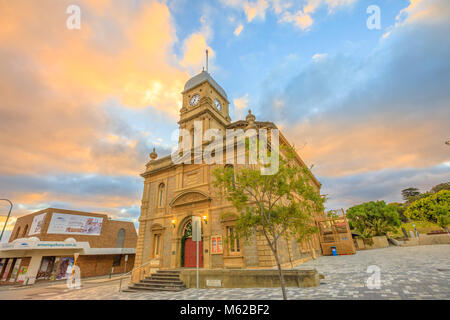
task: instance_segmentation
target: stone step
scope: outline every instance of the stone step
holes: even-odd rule
[[[169,286],[164,286],[146,285],[139,283],[140,284],[135,284],[130,287],[131,290],[140,290],[159,291],[181,291],[185,289],[184,285],[180,286],[173,286],[167,287]]]
[[[179,275],[180,273],[180,271],[176,270],[157,270],[157,273],[160,274],[174,274]]]
[[[144,283],[148,283],[165,284],[182,284],[184,283],[180,280],[164,280],[148,279],[144,279],[139,282]]]
[[[179,277],[177,276],[163,276],[155,275],[151,275],[151,276],[146,278],[146,279],[153,280],[167,280],[178,281],[179,279]]]
[[[137,285],[148,286],[159,286],[157,287],[163,286],[167,286],[171,287],[178,286],[184,286],[184,283],[180,282],[168,282],[162,283],[146,282],[140,281],[142,282],[137,283]]]

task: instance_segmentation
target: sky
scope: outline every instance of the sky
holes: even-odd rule
[[[160,156],[168,154],[174,144],[172,133],[177,127],[183,87],[188,79],[201,71],[205,64],[205,49],[210,53],[209,72],[226,91],[231,104],[232,121],[243,119],[250,108],[258,120],[275,122],[322,184],[322,193],[328,196],[327,209],[347,208],[366,201],[381,200],[388,202],[401,201],[401,189],[415,186],[423,192],[440,183],[450,181],[450,147],[443,143],[450,138],[450,20],[450,2],[446,0],[222,0],[214,1],[172,0],[163,1],[143,0],[24,0],[18,1],[0,0],[0,198],[10,198],[14,206],[8,229],[12,228],[16,217],[50,207],[106,213],[113,218],[138,222],[143,185],[142,174],[153,146]],[[80,29],[68,29],[67,22],[73,12],[66,13],[70,4],[80,7]],[[376,4],[380,13],[380,29],[368,28],[367,21],[374,12],[367,9]],[[10,205],[0,200],[0,215],[6,215]]]

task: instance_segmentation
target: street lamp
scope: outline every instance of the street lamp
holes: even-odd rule
[[[4,231],[6,227],[8,220],[10,216],[13,205],[11,201],[7,199],[0,199],[1,200],[3,200],[9,202],[10,206],[10,207],[7,218],[3,227],[2,231],[0,235],[0,242],[3,236]]]

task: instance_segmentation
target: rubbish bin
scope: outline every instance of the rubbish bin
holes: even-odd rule
[[[335,246],[333,246],[332,245],[331,250],[333,256],[337,256],[337,251]]]

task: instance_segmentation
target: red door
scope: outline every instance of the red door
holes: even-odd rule
[[[185,246],[184,263],[184,267],[196,267],[196,242],[192,241],[192,239],[188,237],[185,241]],[[199,267],[203,267],[203,243],[201,240],[199,243]]]

